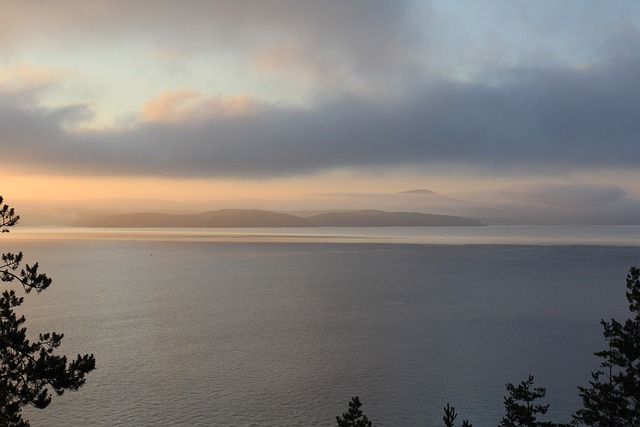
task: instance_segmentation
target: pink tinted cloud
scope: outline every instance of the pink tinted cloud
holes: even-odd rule
[[[252,114],[260,107],[250,96],[242,94],[213,97],[206,97],[202,94],[192,89],[181,89],[179,90],[167,91],[148,101],[143,107],[141,113],[141,121],[148,123],[178,123],[203,121],[213,118],[246,116]]]
[[[15,90],[20,91],[31,88],[41,88],[52,85],[64,79],[77,74],[78,73],[70,70],[55,68],[40,68],[27,64],[22,64],[17,66],[6,68],[0,68],[0,85],[7,90]]]

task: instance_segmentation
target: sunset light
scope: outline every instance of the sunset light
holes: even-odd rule
[[[640,208],[640,179],[636,171],[638,122],[628,115],[638,109],[637,78],[638,6],[633,2],[617,2],[615,7],[593,4],[587,9],[569,2],[544,6],[439,2],[295,4],[252,1],[231,4],[227,2],[132,2],[99,0],[47,2],[35,8],[24,2],[3,2],[0,45],[0,106],[1,140],[8,162],[0,173],[8,195],[15,199],[55,199],[152,198],[195,202],[258,201],[264,207],[270,199],[308,200],[320,201],[325,193],[391,194],[421,188],[486,206],[499,201],[509,203],[510,194],[535,195],[561,187],[570,200],[575,191],[598,198],[606,190],[611,194],[604,209],[615,223],[619,212]],[[415,210],[428,211],[428,206],[415,206]]]
[[[0,426],[69,427],[104,426],[424,427],[433,426],[640,426],[640,77],[640,0],[0,0],[0,279]]]

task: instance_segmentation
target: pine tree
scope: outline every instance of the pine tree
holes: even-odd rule
[[[577,411],[573,416],[576,421],[590,426],[607,427],[640,427],[640,269],[632,267],[626,278],[627,298],[631,315],[623,324],[613,319],[609,322],[602,320],[603,334],[608,344],[608,350],[593,353],[603,359],[600,370],[592,373],[592,378],[589,382],[589,387],[579,387],[580,395],[583,402],[583,408]]]
[[[349,408],[347,412],[343,413],[342,417],[336,416],[338,427],[375,427],[372,423],[363,413],[360,408],[362,405],[359,399],[356,395],[349,403]]]
[[[443,408],[444,412],[443,419],[444,424],[445,422],[445,427],[455,427],[455,419],[457,418],[457,414],[454,407],[453,407],[447,402],[447,406]],[[468,420],[464,420],[462,426],[463,427],[472,427]]]
[[[535,388],[531,390],[534,380],[533,376],[529,375],[527,380],[523,381],[517,387],[510,383],[506,384],[506,388],[509,393],[509,397],[504,397],[505,415],[499,425],[501,427],[530,427],[536,425],[536,414],[546,414],[549,405],[534,404],[535,401],[546,396],[546,388]]]
[[[51,392],[61,395],[67,390],[76,390],[85,383],[85,375],[96,368],[93,355],[78,355],[76,359],[68,363],[66,357],[53,354],[54,350],[60,346],[63,336],[54,332],[41,334],[38,339],[32,342],[26,337],[25,316],[18,316],[15,311],[23,302],[24,298],[18,297],[14,289],[5,289],[0,296],[0,425],[10,427],[20,427],[29,426],[29,422],[22,418],[22,408],[27,405],[42,409],[48,406],[52,398]],[[49,287],[52,281],[46,274],[39,273],[37,262],[32,266],[27,264],[22,269],[23,253],[3,253],[0,265],[0,278],[4,283],[18,282],[27,294],[34,290],[39,293]],[[14,209],[4,204],[0,210],[0,230],[4,233],[17,223],[19,218]],[[0,206],[4,202],[0,196]]]
[[[534,377],[530,374],[527,380],[522,381],[517,387],[510,383],[506,384],[506,388],[509,393],[509,397],[504,397],[505,415],[500,422],[499,427],[568,427],[570,424],[556,423],[545,421],[537,421],[537,414],[545,415],[548,410],[549,404],[544,405],[535,402],[545,397],[546,393],[546,388],[532,388],[534,381]]]

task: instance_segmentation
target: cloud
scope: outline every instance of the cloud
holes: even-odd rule
[[[152,58],[161,63],[166,65],[177,66],[183,61],[191,57],[195,54],[194,50],[186,47],[177,47],[170,45],[155,45],[150,52]]]
[[[406,70],[402,70],[400,59],[393,61],[397,66],[396,70],[390,70],[380,66],[370,65],[359,67],[363,64],[354,64],[351,56],[345,52],[343,60],[337,56],[327,56],[320,52],[312,50],[294,41],[287,41],[283,43],[257,47],[248,54],[249,62],[258,77],[264,80],[276,79],[296,88],[296,90],[313,93],[315,99],[320,99],[340,93],[346,93],[363,98],[372,99],[394,96],[401,89],[390,82],[397,79],[409,73],[410,66]],[[400,75],[392,76],[398,71]]]
[[[94,0],[90,2],[75,0],[58,0],[43,3],[34,8],[22,2],[3,3],[3,12],[0,16],[0,49],[18,52],[24,49],[46,46],[50,49],[59,49],[66,54],[88,48],[99,49],[114,45],[128,45],[134,40],[141,45],[148,45],[156,59],[166,62],[198,52],[204,57],[224,51],[244,52],[249,56],[267,49],[295,44],[300,54],[302,68],[308,63],[325,64],[325,70],[342,68],[347,69],[360,79],[379,84],[404,68],[412,46],[418,39],[409,19],[411,2],[372,2],[359,0],[346,2],[301,2],[294,0],[278,0],[266,2],[259,0],[226,1],[222,0],[193,0],[181,2],[170,0]]]
[[[328,87],[346,86],[346,81],[355,79],[346,71],[343,66],[328,66],[322,63],[322,59],[314,58],[300,46],[293,42],[262,47],[256,49],[249,54],[249,60],[257,75],[263,78],[278,78],[303,89],[313,84]]]
[[[528,185],[512,188],[497,195],[501,201],[493,202],[493,212],[488,215],[516,218],[521,222],[552,224],[562,224],[566,223],[581,224],[637,224],[640,210],[640,198],[617,186],[610,185],[564,184],[548,184],[544,185]]]
[[[25,99],[30,99],[31,102],[35,102],[38,94],[47,89],[55,86],[65,80],[78,74],[71,70],[56,68],[39,68],[28,64],[24,64],[19,66],[0,68],[0,92],[14,96],[19,96]]]
[[[221,96],[206,98],[200,93],[191,89],[168,91],[149,101],[142,107],[141,120],[146,123],[168,123],[201,122],[209,119],[226,118],[237,116],[247,116],[258,109],[258,103],[246,95]]]
[[[11,69],[0,75],[0,82],[18,77],[25,82],[20,91],[0,83],[0,146],[16,165],[63,173],[181,177],[272,177],[308,175],[343,168],[377,170],[409,167],[425,171],[435,168],[458,166],[477,174],[509,176],[563,174],[594,169],[634,170],[640,150],[640,124],[635,113],[640,110],[640,34],[633,22],[603,37],[603,52],[597,60],[580,66],[552,63],[491,68],[491,78],[462,80],[452,76],[419,76],[412,67],[424,40],[412,41],[411,8],[394,2],[313,2],[248,0],[243,2],[192,1],[188,5],[167,0],[129,2],[98,0],[91,2],[60,0],[33,10],[20,2],[10,2],[0,18],[5,37],[21,40],[32,37],[28,29],[40,24],[52,41],[75,49],[84,42],[99,50],[100,44],[142,38],[164,58],[170,62],[184,55],[206,55],[210,46],[238,49],[258,72],[318,85],[325,89],[315,102],[303,106],[268,104],[246,93],[212,97],[201,88],[160,90],[140,108],[136,122],[126,128],[83,131],[77,124],[91,114],[91,105],[79,104],[45,107],[39,102],[38,91],[58,85],[57,72],[26,67]],[[401,89],[391,95],[383,87],[408,76]]]
[[[0,97],[0,147],[6,152],[12,152],[12,161],[60,172],[162,176],[236,177],[269,177],[311,174],[338,168],[395,168],[409,166],[425,170],[437,165],[461,165],[477,171],[500,175],[539,174],[560,174],[593,168],[633,170],[640,154],[640,124],[634,112],[640,111],[640,60],[626,58],[585,69],[513,69],[505,71],[500,84],[463,83],[443,80],[419,87],[410,95],[372,102],[358,97],[336,96],[309,108],[284,107],[257,103],[243,95],[236,97],[207,97],[193,90],[168,91],[147,102],[141,113],[142,121],[130,128],[96,132],[68,131],[68,123],[86,116],[91,109],[83,105],[46,109],[29,98],[16,95]]]
[[[36,86],[40,87],[49,85],[69,75],[69,72],[61,69],[40,69],[26,64],[20,66],[9,68],[0,69],[0,85],[4,85],[17,87],[32,86]]]

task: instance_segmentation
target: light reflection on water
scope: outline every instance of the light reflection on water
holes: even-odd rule
[[[351,395],[359,395],[370,418],[379,426],[440,426],[443,407],[448,401],[477,426],[496,425],[501,417],[505,382],[517,382],[534,373],[537,386],[547,387],[550,419],[565,420],[578,404],[576,386],[585,384],[598,362],[590,355],[603,347],[599,319],[626,316],[624,277],[630,265],[640,265],[640,245],[610,245],[621,234],[624,242],[638,230],[632,227],[629,233],[592,231],[590,237],[604,243],[596,246],[585,243],[585,231],[573,230],[571,239],[582,238],[580,245],[559,245],[552,230],[542,232],[529,245],[487,244],[466,244],[388,244],[387,237],[410,240],[414,229],[366,230],[367,236],[351,236],[348,229],[325,230],[322,237],[309,236],[309,230],[251,230],[249,236],[238,230],[119,230],[43,231],[26,230],[2,241],[2,252],[23,250],[27,262],[39,261],[42,269],[54,278],[54,285],[43,294],[26,296],[24,310],[30,332],[64,331],[64,354],[94,352],[99,366],[81,390],[56,399],[48,410],[28,412],[34,426],[210,426],[335,426],[335,416],[345,411]],[[501,234],[519,238],[534,231],[509,228]],[[423,232],[432,237],[465,232],[431,229]],[[255,236],[277,240],[255,242]]]
[[[488,226],[484,227],[333,227],[311,228],[54,228],[28,228],[16,229],[10,236],[16,239],[41,241],[46,239],[91,240],[97,239],[112,240],[159,240],[225,242],[338,243],[449,244],[498,244],[539,245],[595,245],[640,246],[640,226]]]

